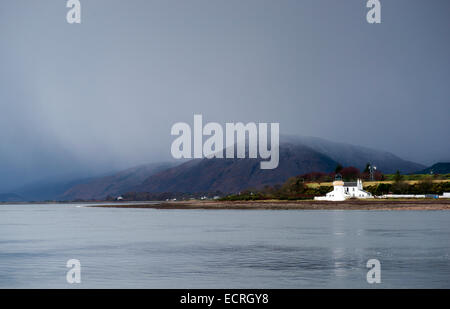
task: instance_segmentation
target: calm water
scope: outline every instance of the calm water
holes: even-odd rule
[[[80,259],[82,283],[75,287],[92,288],[309,288],[315,287],[358,288],[390,287],[405,288],[450,288],[450,212],[438,211],[379,211],[292,211],[194,210],[110,209],[78,207],[73,205],[0,205],[0,288],[74,288],[66,282],[66,262],[70,259]],[[366,282],[366,261],[373,258],[380,260],[382,283],[375,286]]]

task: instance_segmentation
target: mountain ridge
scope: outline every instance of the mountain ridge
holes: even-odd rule
[[[333,171],[338,163],[327,156],[319,153],[306,146],[287,144],[285,143],[280,146],[280,159],[278,168],[271,170],[264,170],[260,169],[260,165],[261,159],[201,159],[194,165],[186,163],[172,169],[151,176],[142,183],[137,189],[137,191],[153,192],[196,192],[219,191],[226,193],[235,192],[251,187],[258,188],[267,185],[281,184],[290,177],[300,174],[318,170],[329,172]]]
[[[450,174],[450,162],[439,162],[437,163],[436,163],[431,166],[419,171],[415,172],[415,174],[431,174],[431,172],[434,174]]]
[[[63,200],[86,199],[103,199],[110,195],[114,196],[129,191],[138,186],[148,177],[153,174],[170,168],[177,164],[173,163],[150,163],[126,169],[117,173],[98,178],[92,178],[87,182],[78,184],[70,188],[60,195],[59,198]]]
[[[421,164],[403,159],[389,152],[385,151],[376,150],[372,148],[368,147],[339,142],[330,141],[319,137],[285,135],[283,140],[293,142],[299,142],[307,145],[317,151],[327,155],[344,166],[354,166],[360,169],[363,170],[368,162],[375,166],[382,172],[388,174],[394,173],[398,170],[403,173],[407,173],[416,171],[426,167]]]
[[[332,172],[338,164],[345,166],[354,166],[362,170],[368,162],[376,166],[378,170],[384,173],[395,173],[398,169],[403,173],[408,173],[424,169],[424,165],[402,159],[390,153],[356,145],[334,142],[315,137],[281,136],[280,143],[280,157],[278,169],[270,170],[260,170],[260,159],[196,159],[175,163],[156,163],[137,166],[101,177],[78,180],[71,183],[59,184],[52,199],[60,200],[95,199],[104,199],[108,196],[115,197],[128,192],[149,192],[153,193],[168,192],[215,192],[232,193],[251,188],[259,188],[269,185],[283,184],[290,177],[311,172]],[[30,200],[29,196],[16,191],[20,196],[25,196]]]

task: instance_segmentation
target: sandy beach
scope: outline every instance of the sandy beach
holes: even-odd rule
[[[218,210],[231,209],[254,210],[450,210],[450,199],[438,199],[434,200],[430,199],[416,200],[384,200],[378,199],[376,200],[349,200],[342,202],[316,201],[311,200],[293,201],[280,201],[276,200],[260,201],[200,201],[196,200],[188,201],[174,201],[149,204],[142,203],[140,204],[113,204],[89,206],[90,207],[119,208],[139,208],[162,209],[199,209]]]

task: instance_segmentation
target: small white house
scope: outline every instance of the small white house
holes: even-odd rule
[[[315,200],[334,201],[343,201],[350,198],[357,198],[362,199],[373,198],[372,194],[368,192],[363,190],[363,187],[361,179],[358,179],[357,182],[343,182],[339,174],[333,183],[334,190],[326,194],[326,196],[320,197],[315,197]]]
[[[385,194],[380,197],[382,198],[390,198],[388,199],[397,198],[403,199],[406,198],[426,198],[426,196],[425,194],[421,195],[407,194]]]
[[[450,193],[446,192],[444,192],[442,196],[439,196],[439,198],[450,198]]]

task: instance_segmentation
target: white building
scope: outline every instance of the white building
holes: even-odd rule
[[[315,200],[336,201],[343,201],[350,198],[357,198],[362,199],[373,198],[372,194],[368,192],[363,190],[363,187],[361,179],[358,179],[357,182],[344,182],[338,174],[334,182],[333,181],[334,190],[328,193],[323,197],[315,197]]]
[[[426,195],[422,194],[424,195],[405,194],[385,194],[380,197],[382,198],[391,198],[389,199],[396,198],[401,198],[399,199],[408,198],[426,198]]]

